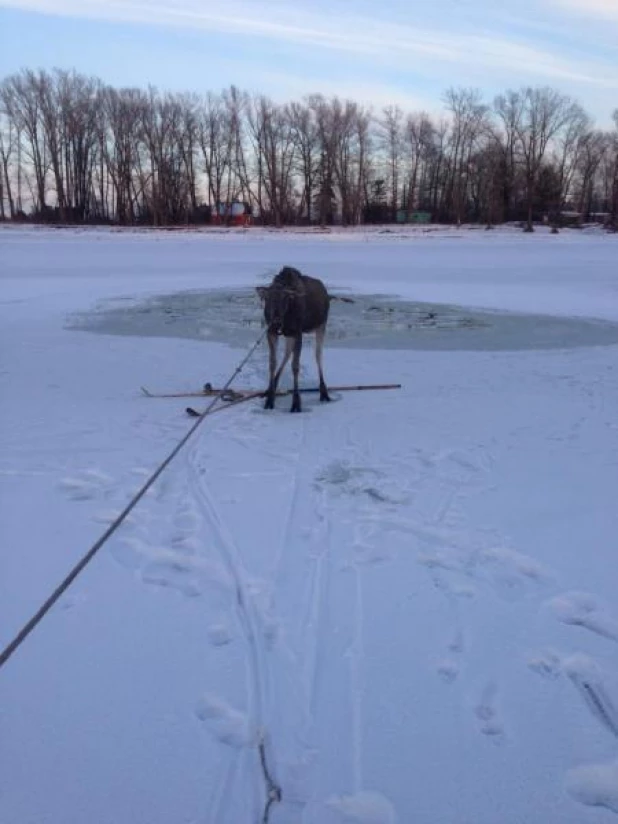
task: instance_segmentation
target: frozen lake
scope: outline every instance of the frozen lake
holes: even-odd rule
[[[268,824],[613,824],[618,817],[618,506],[618,268],[618,237],[595,232],[458,231],[242,232],[191,233],[39,230],[0,227],[0,640],[6,645],[192,427],[183,399],[144,399],[139,386],[173,393],[227,381],[262,328],[256,291],[286,264],[323,279],[333,294],[354,297],[355,304],[334,303],[324,366],[328,383],[400,383],[394,392],[340,393],[330,405],[303,395],[303,414],[289,415],[289,397],[268,413],[257,399],[206,418],[124,523],[0,672],[0,819],[11,824],[253,824],[264,820],[269,788],[263,763],[282,794],[270,807]],[[265,386],[268,350],[260,346],[232,388]],[[315,365],[309,351],[301,361],[301,385],[315,385]]]

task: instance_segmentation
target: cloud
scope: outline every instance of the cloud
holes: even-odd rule
[[[444,108],[437,98],[415,94],[392,84],[341,81],[336,78],[328,78],[316,79],[310,76],[302,76],[287,73],[285,77],[268,71],[252,72],[252,85],[261,92],[267,90],[268,95],[280,102],[300,98],[314,93],[322,94],[326,97],[336,96],[343,100],[352,100],[372,110],[377,116],[386,106],[398,106],[405,112],[425,112],[437,118],[444,116]]]
[[[588,18],[595,17],[605,20],[609,20],[618,22],[618,0],[550,0],[553,6],[584,15]]]
[[[618,74],[599,60],[575,60],[564,57],[552,50],[522,43],[495,32],[475,33],[426,28],[404,22],[396,23],[343,11],[350,6],[333,4],[329,13],[298,8],[297,4],[259,0],[229,0],[224,4],[200,0],[178,0],[174,2],[140,2],[136,0],[0,0],[1,5],[53,15],[111,20],[181,28],[270,40],[286,46],[310,50],[322,50],[353,58],[371,59],[383,67],[398,68],[430,77],[437,66],[449,67],[451,75],[453,64],[466,70],[469,76],[483,81],[489,72],[536,82],[569,81],[604,88],[618,88]],[[618,0],[549,0],[565,7],[606,10],[618,12]]]

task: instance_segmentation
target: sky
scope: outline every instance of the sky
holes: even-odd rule
[[[618,0],[414,0],[305,0],[300,4],[285,0],[117,0],[0,0],[0,78],[26,68],[63,68],[98,77],[115,86],[154,86],[164,91],[217,91],[232,84],[250,92],[264,93],[281,102],[316,92],[353,99],[377,109],[393,103],[408,111],[441,112],[445,89],[461,86],[479,88],[489,103],[497,93],[523,86],[551,86],[579,100],[600,127],[610,126],[612,111],[618,107]]]

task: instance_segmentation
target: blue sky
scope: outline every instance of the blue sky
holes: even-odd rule
[[[73,68],[117,86],[155,86],[163,90],[216,91],[232,83],[249,91],[263,92],[278,100],[288,100],[315,91],[354,99],[379,108],[391,102],[409,110],[441,111],[441,97],[448,86],[472,86],[481,89],[489,101],[498,92],[524,85],[550,85],[578,99],[602,126],[607,126],[618,103],[618,0],[422,0],[306,0],[297,3],[278,0],[49,0],[0,0],[0,77],[23,68]]]

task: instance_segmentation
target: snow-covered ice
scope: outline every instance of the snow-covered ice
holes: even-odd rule
[[[332,304],[333,343],[325,352],[326,379],[335,384],[402,383],[400,391],[334,394],[331,405],[303,395],[304,414],[288,415],[289,397],[270,413],[255,400],[209,417],[66,595],[0,671],[0,820],[11,824],[260,823],[267,808],[270,824],[439,824],[611,824],[618,817],[618,419],[618,237],[596,232],[421,230],[306,232],[174,232],[65,231],[0,228],[0,645],[7,643],[194,423],[182,413],[188,401],[145,399],[138,387],[179,392],[226,381],[259,332],[260,306],[252,291],[287,263],[322,278],[334,293],[357,296],[357,304]],[[261,347],[234,385],[260,388],[265,384],[267,352]],[[302,383],[316,382],[310,343],[302,359]]]

